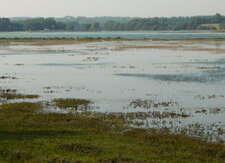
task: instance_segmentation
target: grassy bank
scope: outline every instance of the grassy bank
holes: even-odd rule
[[[136,129],[128,126],[129,120],[121,114],[113,114],[93,113],[87,112],[72,114],[68,114],[46,113],[42,112],[43,104],[23,102],[22,103],[4,104],[0,106],[0,162],[89,162],[152,162],[156,163],[179,162],[190,162],[219,163],[225,161],[225,146],[221,143],[209,143],[198,140],[182,135],[174,135],[162,130],[161,131],[150,129]],[[64,104],[61,98],[60,105]],[[74,100],[72,105],[76,105]],[[58,99],[55,104],[59,103]],[[68,99],[66,103],[68,106]]]

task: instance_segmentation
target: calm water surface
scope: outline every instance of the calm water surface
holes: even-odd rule
[[[118,38],[116,37],[125,38],[225,38],[225,33],[218,33],[198,32],[174,32],[171,31],[167,32],[8,32],[10,33],[4,32],[0,32],[0,38]]]

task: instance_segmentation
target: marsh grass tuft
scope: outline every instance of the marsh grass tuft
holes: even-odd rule
[[[29,95],[17,93],[17,90],[11,89],[7,89],[5,90],[0,90],[0,98],[6,99],[6,100],[21,99],[32,99],[40,97],[38,96],[40,95],[31,94]]]
[[[5,79],[3,80],[7,79],[11,79],[14,80],[19,78],[8,76],[0,76],[0,79]]]
[[[63,109],[72,108],[76,110],[83,109],[88,109],[89,106],[92,102],[90,100],[84,99],[65,99],[59,98],[61,99],[53,99],[53,101],[56,105],[57,106]]]

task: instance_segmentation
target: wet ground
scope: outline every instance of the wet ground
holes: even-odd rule
[[[69,44],[50,44],[42,45],[26,42],[21,42],[12,41],[0,43],[0,90],[9,89],[16,89],[19,93],[40,95],[38,99],[27,99],[27,101],[47,101],[57,98],[71,98],[88,99],[94,102],[93,111],[112,113],[126,113],[130,118],[135,119],[137,127],[167,127],[176,132],[182,132],[182,130],[189,130],[191,135],[202,137],[214,137],[212,139],[225,139],[225,111],[225,41],[221,40],[213,41],[214,40],[194,41],[187,40],[179,41],[152,41],[148,40],[132,41],[108,41],[88,42]],[[6,102],[22,101],[26,101],[24,98],[23,100],[12,100]],[[4,99],[0,99],[0,102],[5,103]]]

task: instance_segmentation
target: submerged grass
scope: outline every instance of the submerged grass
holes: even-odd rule
[[[152,100],[146,100],[138,99],[134,99],[136,100],[132,100],[129,104],[128,108],[138,108],[138,107],[147,109],[154,108],[163,107],[167,107],[175,105],[177,105],[177,102],[170,101],[156,102]]]
[[[24,103],[4,104],[0,106],[0,162],[89,162],[155,162],[159,163],[170,162],[192,162],[217,163],[225,161],[225,146],[220,143],[208,143],[182,135],[173,135],[164,130],[142,129],[133,128],[128,126],[128,120],[121,114],[114,114],[92,113],[88,112],[72,114],[45,113],[41,112],[43,106],[39,103],[34,103],[22,102]]]
[[[8,99],[6,100],[19,99],[32,99],[40,97],[37,95],[31,95],[17,94],[3,93],[5,94],[1,94],[0,97],[3,98]]]

